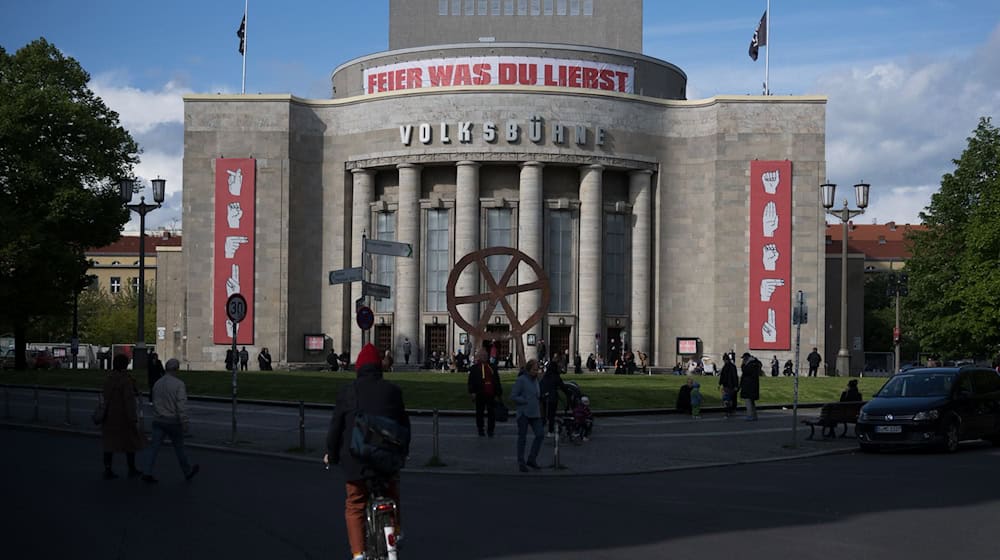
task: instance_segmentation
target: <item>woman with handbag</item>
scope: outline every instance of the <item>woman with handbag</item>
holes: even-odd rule
[[[103,387],[104,412],[101,419],[104,471],[104,479],[109,480],[119,477],[112,471],[112,457],[115,452],[125,452],[130,478],[136,477],[142,474],[135,466],[135,453],[144,447],[145,441],[138,428],[137,399],[138,393],[134,379],[126,372],[130,360],[127,356],[120,354],[113,357],[113,369],[108,376]]]

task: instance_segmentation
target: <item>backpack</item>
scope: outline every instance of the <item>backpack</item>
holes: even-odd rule
[[[354,425],[352,429],[349,451],[360,462],[380,475],[392,475],[402,469],[405,463],[410,434],[409,428],[401,425],[394,419],[385,416],[371,415],[361,409],[355,384],[354,389],[356,407]]]

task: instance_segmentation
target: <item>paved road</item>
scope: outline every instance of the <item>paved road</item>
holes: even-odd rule
[[[560,446],[560,464],[568,468],[545,472],[559,475],[620,474],[784,458],[853,449],[857,445],[849,438],[808,440],[809,428],[798,426],[796,447],[792,448],[792,415],[788,410],[762,411],[760,422],[745,422],[739,417],[727,420],[720,414],[706,414],[699,421],[683,415],[659,415],[597,418],[593,440],[581,446],[565,445]],[[450,473],[483,473],[516,475],[516,425],[513,421],[498,425],[496,439],[479,438],[472,417],[441,417],[439,425],[439,456],[448,465],[441,470]],[[246,450],[285,453],[299,446],[299,411],[295,408],[270,407],[241,404],[238,409],[238,448]],[[71,395],[69,407],[70,426],[66,426],[66,394],[61,391],[40,391],[38,424],[93,432],[97,430],[88,418],[96,402],[96,395],[83,393]],[[231,404],[199,401],[191,404],[193,442],[226,447],[231,439]],[[433,430],[431,417],[412,417],[414,437],[408,469],[421,469],[433,456]],[[306,456],[321,456],[331,411],[305,409]],[[10,393],[10,414],[14,423],[34,423],[34,398],[31,390],[15,390]],[[539,463],[550,465],[555,463],[553,440],[546,440]],[[800,412],[803,416],[816,415],[815,409]],[[149,413],[147,408],[145,424],[149,432]]]
[[[457,476],[414,473],[404,475],[404,522],[407,536],[406,558],[471,560],[596,559],[640,558],[773,560],[777,558],[874,560],[959,558],[996,559],[995,521],[1000,515],[1000,450],[974,444],[953,455],[912,453],[877,455],[848,454],[778,462],[627,476]],[[192,483],[184,482],[169,449],[157,465],[158,486],[136,480],[101,481],[99,440],[88,437],[0,427],[0,444],[7,460],[0,462],[0,518],[6,557],[97,559],[346,558],[348,554],[342,523],[342,478],[337,470],[325,471],[317,464],[202,450],[190,452],[204,469]]]

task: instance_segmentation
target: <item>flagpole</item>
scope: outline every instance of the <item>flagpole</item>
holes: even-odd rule
[[[766,39],[765,48],[765,70],[764,91],[764,95],[770,95],[769,86],[769,53],[772,39],[770,29],[771,14],[770,7],[770,0],[767,1],[765,24],[765,35]]]
[[[247,28],[248,26],[246,22],[248,13],[248,0],[245,0],[244,25],[243,49],[242,72],[242,80],[241,93],[245,95],[246,75],[246,53],[248,45],[247,38]]]

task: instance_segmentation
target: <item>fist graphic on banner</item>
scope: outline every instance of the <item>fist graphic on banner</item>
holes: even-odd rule
[[[228,204],[227,211],[227,222],[230,229],[238,229],[240,224],[240,220],[243,216],[243,212],[238,201]]]
[[[766,271],[776,271],[776,264],[779,257],[779,253],[776,244],[768,244],[763,247],[763,265]]]
[[[780,172],[776,170],[774,171],[766,172],[761,175],[763,186],[766,193],[771,195],[775,195],[780,181]]]

